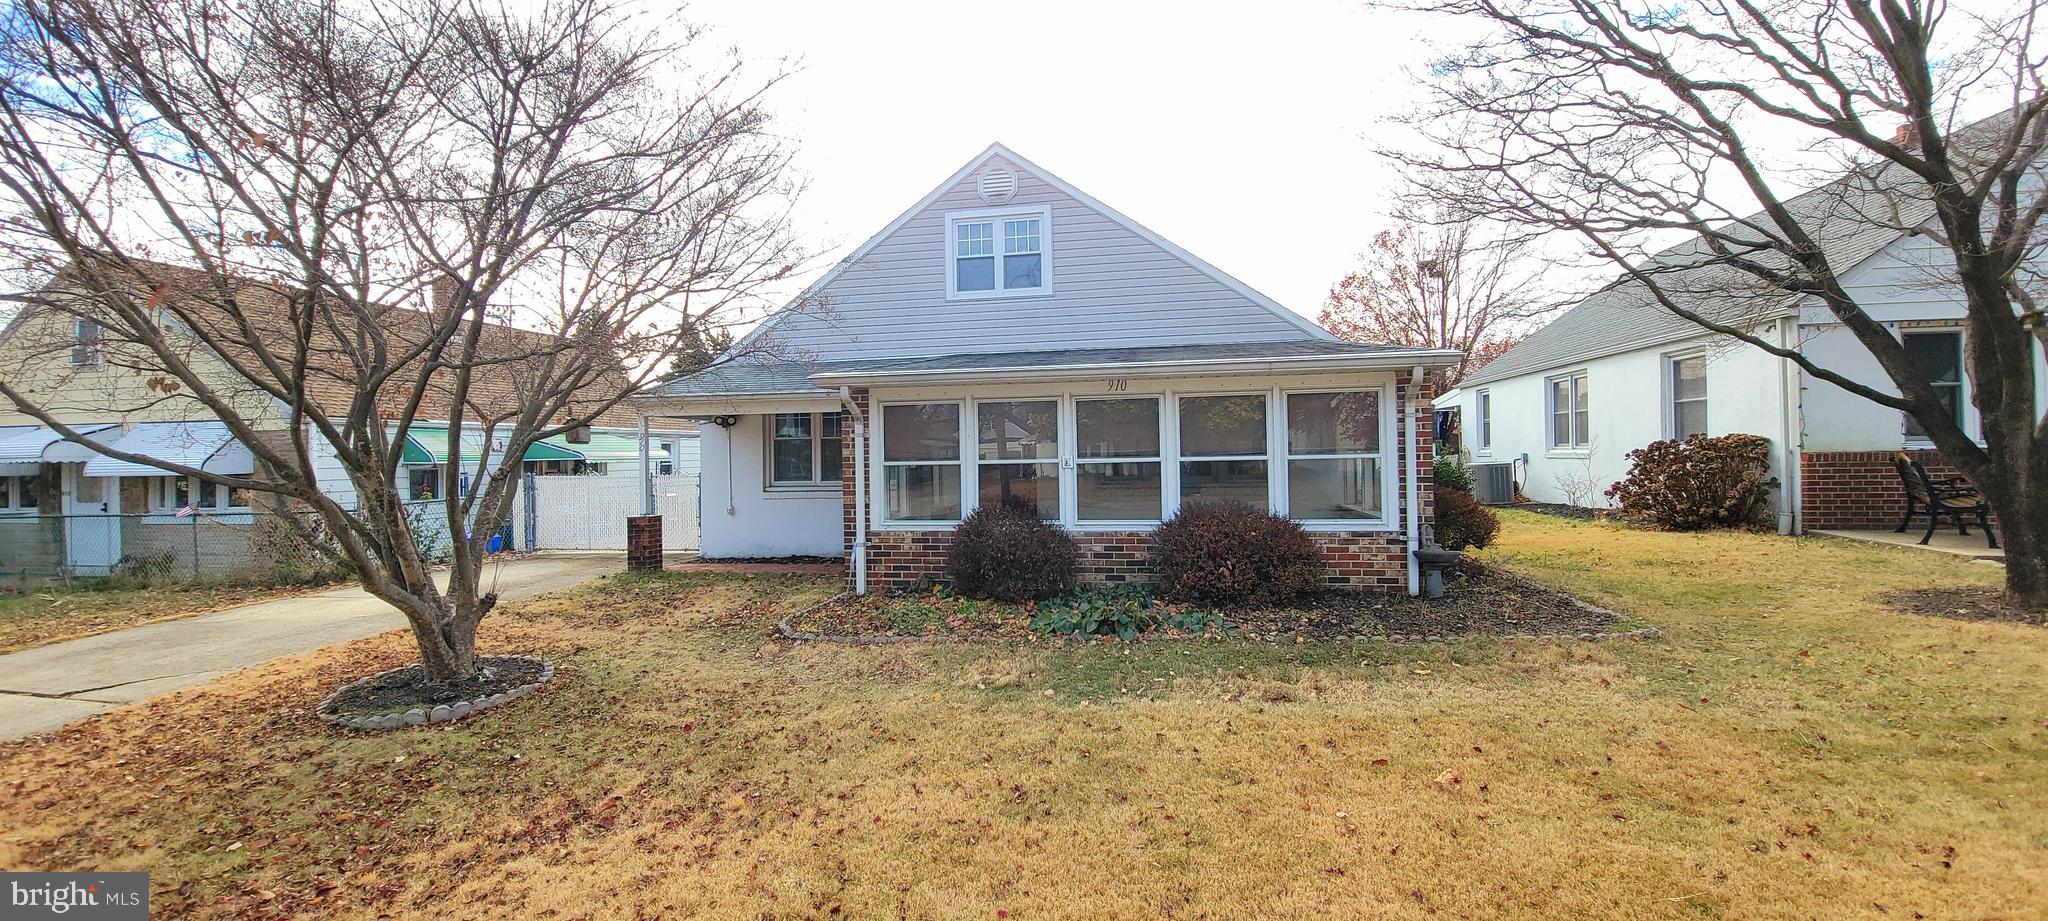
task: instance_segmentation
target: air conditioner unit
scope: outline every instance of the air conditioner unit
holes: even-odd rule
[[[1496,505],[1513,504],[1516,496],[1516,486],[1513,473],[1514,464],[1509,462],[1471,464],[1468,468],[1472,476],[1475,497],[1483,504]]]

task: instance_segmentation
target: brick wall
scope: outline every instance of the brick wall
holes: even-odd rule
[[[629,571],[657,571],[663,568],[662,515],[632,516],[626,519],[627,533],[627,567]]]
[[[1801,510],[1803,526],[1809,530],[1896,528],[1905,514],[1906,500],[1903,485],[1891,461],[1895,451],[1865,452],[1807,452],[1801,454]],[[1931,478],[1939,479],[1961,475],[1937,450],[1908,451],[1923,464]],[[1916,519],[1923,528],[1925,519]]]
[[[1383,590],[1406,590],[1406,536],[1399,531],[1313,532],[1328,569],[1328,581],[1332,585]],[[945,556],[951,539],[951,531],[870,531],[868,535],[868,574],[871,591],[904,588],[943,576]],[[1078,532],[1073,535],[1081,549],[1081,579],[1089,583],[1141,582],[1153,579],[1148,560],[1150,532]],[[1427,379],[1411,381],[1405,372],[1397,380],[1397,408],[1417,412],[1417,454],[1424,459],[1419,474],[1421,522],[1426,525],[1433,521],[1432,472],[1428,459],[1433,457],[1432,393]],[[858,463],[849,430],[842,473],[844,539],[848,548],[853,545],[856,507],[852,464]],[[1395,449],[1403,460],[1407,457],[1405,420],[1397,420]],[[870,410],[868,391],[853,390],[850,397],[865,416]],[[1406,503],[1406,488],[1397,489],[1397,502]]]

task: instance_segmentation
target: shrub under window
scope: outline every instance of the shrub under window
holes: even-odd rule
[[[1056,525],[1040,520],[1034,513],[1007,506],[989,506],[977,510],[955,528],[946,566],[954,591],[969,597],[1013,601],[1043,599],[1058,596],[1073,587],[1079,554],[1073,540]]]
[[[1468,492],[1438,484],[1433,491],[1435,516],[1434,533],[1438,545],[1451,550],[1483,548],[1489,545],[1500,529],[1499,517]]]
[[[1217,605],[1252,605],[1283,604],[1323,585],[1324,566],[1318,547],[1299,524],[1266,511],[1231,502],[1198,501],[1186,504],[1176,516],[1161,526],[1155,534],[1151,557],[1165,596],[1176,602]]]
[[[1610,487],[1605,494],[1616,502],[1624,518],[1677,531],[1759,524],[1769,510],[1770,494],[1779,481],[1768,476],[1770,441],[1762,437],[1743,433],[1717,437],[1693,435],[1681,440],[1658,441],[1629,453],[1631,468],[1626,478]]]

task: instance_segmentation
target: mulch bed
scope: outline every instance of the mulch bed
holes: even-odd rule
[[[338,716],[361,716],[404,712],[410,709],[448,705],[510,691],[539,681],[546,664],[539,659],[518,656],[480,657],[477,676],[469,681],[441,682],[430,680],[424,666],[412,665],[379,675],[373,680],[348,686],[335,694],[322,710]]]
[[[2040,612],[2030,612],[2005,606],[2000,589],[1985,587],[1958,587],[1948,588],[1904,590],[1887,593],[1881,598],[1891,607],[1906,613],[1971,621],[2006,621],[2039,626],[2048,623],[2048,616]]]
[[[1234,633],[1248,639],[1298,638],[1308,640],[1359,639],[1434,641],[1472,635],[1585,636],[1625,632],[1616,615],[1509,572],[1467,560],[1445,573],[1446,596],[1434,600],[1395,592],[1325,590],[1285,609],[1218,610]],[[1007,640],[1035,638],[1022,607],[980,603],[978,611],[947,612],[923,629],[908,629],[879,615],[886,606],[913,600],[917,596],[881,595],[843,596],[786,620],[787,629],[804,637],[857,643],[924,638],[967,640]],[[963,604],[953,599],[940,604]]]

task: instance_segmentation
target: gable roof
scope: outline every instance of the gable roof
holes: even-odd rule
[[[1544,372],[1601,357],[1714,334],[1662,305],[1647,286],[1625,273],[1499,357],[1468,376],[1459,386],[1467,388],[1521,375]],[[1917,226],[1933,218],[1934,206],[1925,194],[1914,194],[1919,180],[1907,170],[1887,161],[1868,171],[1853,170],[1824,185],[1786,200],[1784,205],[1819,246],[1839,276],[1867,261],[1907,233],[1900,228]],[[1675,301],[1706,318],[1729,325],[1768,320],[1795,312],[1806,296],[1769,288],[1752,274],[1720,262],[1698,235],[1645,259],[1641,265]],[[2011,116],[2009,112],[1986,118],[1951,135],[1952,148],[1966,149],[1975,141],[1995,136]],[[1743,221],[1770,226],[1760,211]],[[1786,264],[1775,252],[1766,260]]]
[[[762,350],[786,339],[791,345],[786,351],[804,352],[804,343],[818,339],[822,328],[844,326],[833,318],[835,291],[857,284],[853,277],[884,249],[950,196],[957,196],[967,180],[991,164],[1012,167],[1078,207],[1099,216],[1106,226],[1125,234],[1182,265],[1194,277],[1233,297],[1244,310],[1244,325],[1251,338],[1329,340],[1336,338],[1307,318],[1289,309],[997,142],[983,150],[833,266],[795,298],[739,341],[729,355]],[[901,357],[958,351],[957,345],[878,333],[852,347],[827,349],[830,354],[797,354],[784,357],[823,359]],[[1056,219],[1050,273],[1057,279],[1063,272],[1062,255],[1087,244],[1077,230]],[[886,267],[904,277],[914,277],[944,291],[943,243],[923,242],[937,268],[937,275],[926,277],[929,267],[911,276],[900,259]],[[962,303],[927,296],[900,296],[888,306],[894,311]],[[1190,299],[1185,291],[1155,294],[1155,303]],[[1000,298],[1005,303],[1036,307],[1037,298]],[[859,341],[858,331],[843,338]],[[836,297],[846,301],[846,291],[839,290]]]

